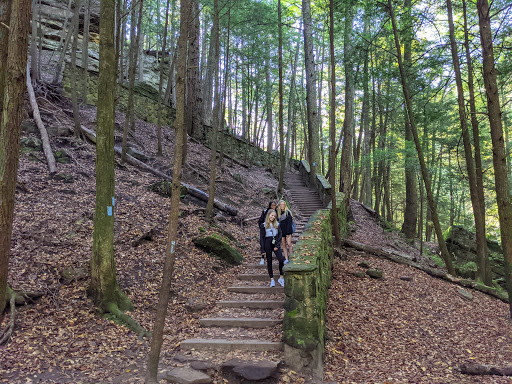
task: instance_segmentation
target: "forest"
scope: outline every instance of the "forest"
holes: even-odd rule
[[[242,267],[206,257],[197,239],[206,235],[226,237],[245,261],[258,253],[254,224],[269,201],[285,200],[297,214],[298,231],[294,245],[313,214],[303,214],[307,202],[293,196],[297,169],[308,169],[304,187],[328,184],[335,262],[327,309],[323,379],[338,382],[388,382],[384,376],[364,376],[350,355],[364,354],[362,344],[345,340],[337,318],[350,321],[340,308],[352,305],[352,299],[340,299],[340,290],[372,300],[357,290],[356,270],[370,258],[397,260],[442,281],[431,285],[435,306],[449,283],[469,289],[494,314],[479,338],[467,331],[466,360],[479,364],[474,375],[490,375],[489,382],[505,383],[499,376],[512,376],[510,349],[512,307],[512,5],[508,0],[382,1],[350,0],[257,0],[7,0],[0,3],[0,321],[0,382],[161,382],[162,366],[175,367],[181,341],[201,334],[199,315],[213,314],[224,288],[244,274]],[[436,357],[407,369],[389,368],[390,382],[401,382],[405,370],[413,382],[482,382],[467,377],[461,354],[447,366]],[[312,370],[297,371],[274,362],[288,359],[277,351],[271,360],[280,371],[266,382],[310,382]],[[208,366],[212,382],[244,382],[222,368]],[[388,275],[407,282],[410,272],[374,262]],[[480,305],[476,301],[445,315],[458,321]],[[340,237],[339,197],[347,212],[348,236]],[[422,299],[430,284],[417,276],[425,288],[414,293]],[[47,338],[48,349],[33,346]],[[282,320],[284,315],[281,308],[271,314]],[[280,342],[279,329],[275,335],[262,334]],[[25,361],[33,349],[34,362]],[[493,340],[486,348],[485,334]]]

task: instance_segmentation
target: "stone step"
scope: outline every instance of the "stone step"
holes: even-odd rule
[[[198,338],[192,339],[183,340],[180,344],[180,350],[184,351],[193,350],[193,349],[197,350],[220,351],[224,352],[237,351],[263,352],[268,351],[280,351],[284,348],[281,342],[277,342],[258,340],[249,340],[251,339],[241,340],[215,339],[201,339]]]
[[[269,275],[267,274],[238,274],[237,277],[239,280],[248,281],[265,281],[270,280]],[[274,280],[276,280],[276,283],[279,276],[274,275]]]
[[[204,327],[232,327],[255,328],[264,328],[274,326],[281,323],[283,321],[279,319],[261,318],[203,318],[199,320],[200,325]]]
[[[276,284],[276,287],[264,286],[238,286],[228,287],[227,290],[229,292],[241,293],[252,294],[271,294],[284,293],[284,288]],[[268,275],[267,278],[268,280]]]
[[[283,307],[285,301],[269,301],[271,300],[255,301],[248,300],[246,301],[218,301],[216,304],[222,307],[233,308],[239,308],[260,309],[278,309]]]

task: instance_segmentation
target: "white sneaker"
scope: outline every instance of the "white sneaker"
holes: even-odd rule
[[[275,281],[276,280],[272,279],[271,278],[270,287],[275,287]]]
[[[284,265],[285,263],[285,265],[289,263],[289,260],[285,260],[283,263]]]
[[[278,282],[283,288],[285,284],[285,281],[283,277],[282,276],[278,279]]]
[[[260,263],[260,265],[264,265],[265,263],[264,258],[261,258],[259,265]]]

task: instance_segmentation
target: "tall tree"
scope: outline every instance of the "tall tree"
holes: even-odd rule
[[[116,73],[114,32],[115,28],[115,2],[108,0],[102,0],[100,7],[99,77],[98,84],[96,162],[96,193],[92,255],[90,272],[91,278],[88,294],[99,308],[116,316],[129,323],[129,317],[123,314],[122,311],[132,309],[132,304],[117,284],[113,242],[114,232],[114,169],[115,165],[114,152],[114,99],[116,83],[115,81]]]
[[[340,171],[340,186],[339,190],[344,193],[347,198],[348,205],[351,188],[352,176],[352,149],[354,133],[354,98],[355,86],[354,81],[352,36],[353,30],[354,5],[352,0],[350,0],[345,3],[346,8],[345,13],[344,42],[345,91],[345,117],[343,125],[343,140]]]
[[[329,0],[329,30],[330,70],[331,79],[330,80],[330,123],[329,127],[330,143],[329,168],[333,170],[330,174],[331,194],[331,220],[334,239],[334,247],[338,249],[341,245],[341,241],[340,226],[337,207],[337,201],[335,183],[336,185],[335,176],[336,178],[335,165],[335,152],[336,142],[335,138],[336,128],[336,73],[334,43],[334,0]]]
[[[3,48],[0,53],[0,88],[2,92],[0,96],[3,100],[0,118],[0,320],[5,307],[8,292],[7,281],[14,210],[15,194],[19,157],[19,151],[22,114],[23,114],[27,64],[28,39],[30,22],[31,0],[20,0],[14,1],[0,2],[0,48],[8,47],[6,52]]]
[[[220,90],[220,81],[219,67],[220,49],[219,16],[219,9],[218,0],[214,0],[213,19],[213,25],[211,38],[214,45],[213,56],[210,62],[214,70],[214,98],[213,121],[211,136],[210,172],[210,176],[208,193],[209,195],[205,213],[206,219],[211,222],[213,221],[213,210],[215,194],[216,174],[217,164],[216,160],[217,152],[217,140],[219,129],[221,124],[220,113],[221,109]]]
[[[82,84],[82,101],[85,105],[87,104],[88,74],[89,42],[90,17],[91,5],[91,0],[85,0],[84,7],[84,22],[83,26],[82,49],[82,67],[83,71]]]
[[[483,72],[484,82],[487,98],[487,105],[493,149],[493,162],[495,178],[496,195],[500,227],[501,241],[504,256],[505,276],[509,298],[509,303],[510,315],[512,319],[512,278],[511,274],[512,256],[512,205],[510,187],[507,171],[507,156],[504,139],[501,115],[501,109],[497,84],[495,62],[493,48],[493,37],[491,29],[491,17],[489,4],[487,0],[477,0],[477,7],[479,22],[480,37],[482,49],[483,63]]]
[[[185,111],[185,121],[187,133],[191,136],[204,138],[204,134],[202,126],[203,120],[201,116],[202,112],[201,79],[199,68],[200,53],[199,50],[200,43],[199,38],[200,34],[199,11],[199,0],[191,0],[190,27],[188,37],[188,45],[187,84],[186,101],[187,107]]]
[[[410,92],[402,60],[401,48],[398,33],[394,11],[392,5],[391,0],[388,0],[388,9],[392,23],[393,32],[401,80],[404,99],[406,107],[406,114],[408,122],[411,128],[420,166],[429,205],[432,215],[432,219],[436,233],[442,257],[450,274],[454,275],[455,273],[451,257],[444,240],[437,212],[437,208],[433,197],[431,185],[429,177],[415,123],[411,100]]]
[[[278,43],[279,47],[278,60],[279,82],[279,110],[278,114],[279,124],[280,150],[280,167],[278,189],[278,193],[282,193],[284,184],[285,162],[284,133],[283,108],[283,51],[282,47],[283,43],[282,28],[282,17],[281,0],[278,0]]]
[[[267,152],[271,153],[273,149],[273,121],[272,98],[272,92],[271,69],[271,59],[270,44],[267,47],[267,55],[265,68],[266,74],[266,102],[267,120],[266,118],[267,126]]]
[[[161,55],[160,68],[159,87],[158,92],[157,129],[157,155],[162,156],[162,131],[161,126],[162,110],[161,110],[163,99],[162,91],[163,85],[164,66],[166,54],[167,37],[167,33],[169,16],[169,12],[170,0],[167,0],[166,7],[165,18],[165,22],[163,36],[163,41]]]
[[[311,169],[311,178],[315,181],[317,169],[320,165],[319,146],[318,117],[316,90],[316,70],[314,58],[313,39],[313,27],[311,13],[311,0],[302,0],[302,14],[304,26],[303,33],[304,37],[306,84],[307,121],[308,149],[308,158]]]
[[[402,227],[402,231],[408,239],[413,239],[416,235],[416,228],[418,207],[417,198],[417,186],[416,165],[414,149],[412,129],[407,119],[405,120],[405,157],[404,161],[405,171],[405,184],[406,192],[404,218]],[[404,0],[405,12],[403,16],[405,21],[404,24],[405,35],[404,40],[404,59],[403,63],[404,75],[408,82],[411,63],[412,50],[413,28],[411,14],[411,0]]]
[[[487,285],[492,285],[492,277],[490,271],[490,266],[488,260],[487,242],[485,236],[485,215],[481,213],[482,208],[477,189],[475,168],[473,158],[469,131],[467,121],[463,86],[458,54],[455,38],[455,30],[454,26],[452,4],[451,0],[447,0],[447,5],[450,43],[454,70],[456,79],[457,97],[458,101],[459,119],[461,125],[466,165],[469,183],[470,195],[474,216],[476,234],[476,238],[478,269],[478,277]],[[450,192],[452,184],[450,183]],[[450,178],[450,182],[454,179]]]
[[[146,378],[146,384],[158,383],[157,377],[159,357],[163,341],[163,334],[167,310],[170,294],[170,290],[176,255],[178,222],[179,212],[181,175],[182,163],[182,154],[181,152],[185,138],[184,118],[185,108],[185,83],[187,56],[186,52],[187,48],[188,21],[187,12],[189,0],[181,0],[181,4],[180,11],[181,15],[180,34],[178,41],[177,80],[176,81],[177,105],[175,125],[176,135],[174,154],[173,179],[171,201],[171,208],[169,216],[168,235],[162,284],[160,291],[153,329]]]
[[[78,88],[77,84],[78,70],[76,58],[77,54],[78,45],[79,17],[81,6],[82,0],[77,0],[75,3],[75,7],[73,19],[73,38],[71,58],[71,95],[73,112],[74,128],[75,134],[77,137],[81,135],[81,124],[79,111],[78,98]]]
[[[469,97],[470,118],[472,129],[474,156],[474,163],[476,190],[480,207],[480,215],[479,224],[483,223],[483,227],[477,230],[481,235],[477,237],[477,253],[481,249],[483,261],[485,261],[484,272],[487,276],[489,273],[489,251],[487,245],[485,220],[486,210],[483,183],[483,174],[480,144],[480,138],[479,123],[477,118],[475,98],[473,74],[473,68],[470,48],[469,45],[469,35],[467,23],[467,14],[466,1],[463,0],[464,36],[464,41],[466,60],[468,79],[467,77]]]

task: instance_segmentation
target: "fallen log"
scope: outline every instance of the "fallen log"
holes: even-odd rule
[[[461,373],[471,375],[486,375],[507,376],[512,376],[512,365],[508,365],[504,367],[500,367],[469,362],[462,364],[459,368]]]
[[[405,258],[403,253],[398,254],[389,252],[393,250],[386,249],[386,252],[382,249],[374,247],[347,239],[345,239],[343,245],[349,247],[384,258],[397,263],[407,265],[423,271],[429,275],[464,287],[473,289],[487,294],[508,303],[508,296],[496,289],[468,279],[464,279],[453,276],[442,270],[428,267],[415,262],[412,258]]]
[[[157,176],[172,182],[172,177],[160,171],[149,166],[143,162],[136,159],[127,153],[126,156],[126,162],[132,165],[136,166],[145,170]],[[188,184],[182,183],[181,185],[187,189],[187,193],[203,201],[208,202],[208,194]],[[237,210],[215,199],[214,202],[214,207],[226,212],[232,216],[236,216],[239,212]],[[95,133],[86,127],[82,126],[82,130],[88,139],[95,143],[96,143],[96,137]],[[115,152],[121,155],[122,151],[120,147],[114,147]]]
[[[33,112],[33,116],[40,133],[43,149],[47,162],[49,169],[50,175],[54,175],[56,172],[56,165],[55,158],[52,151],[47,131],[41,119],[39,110],[33,87],[31,82],[30,73],[30,69],[27,64],[27,71],[26,84],[30,102]]]

